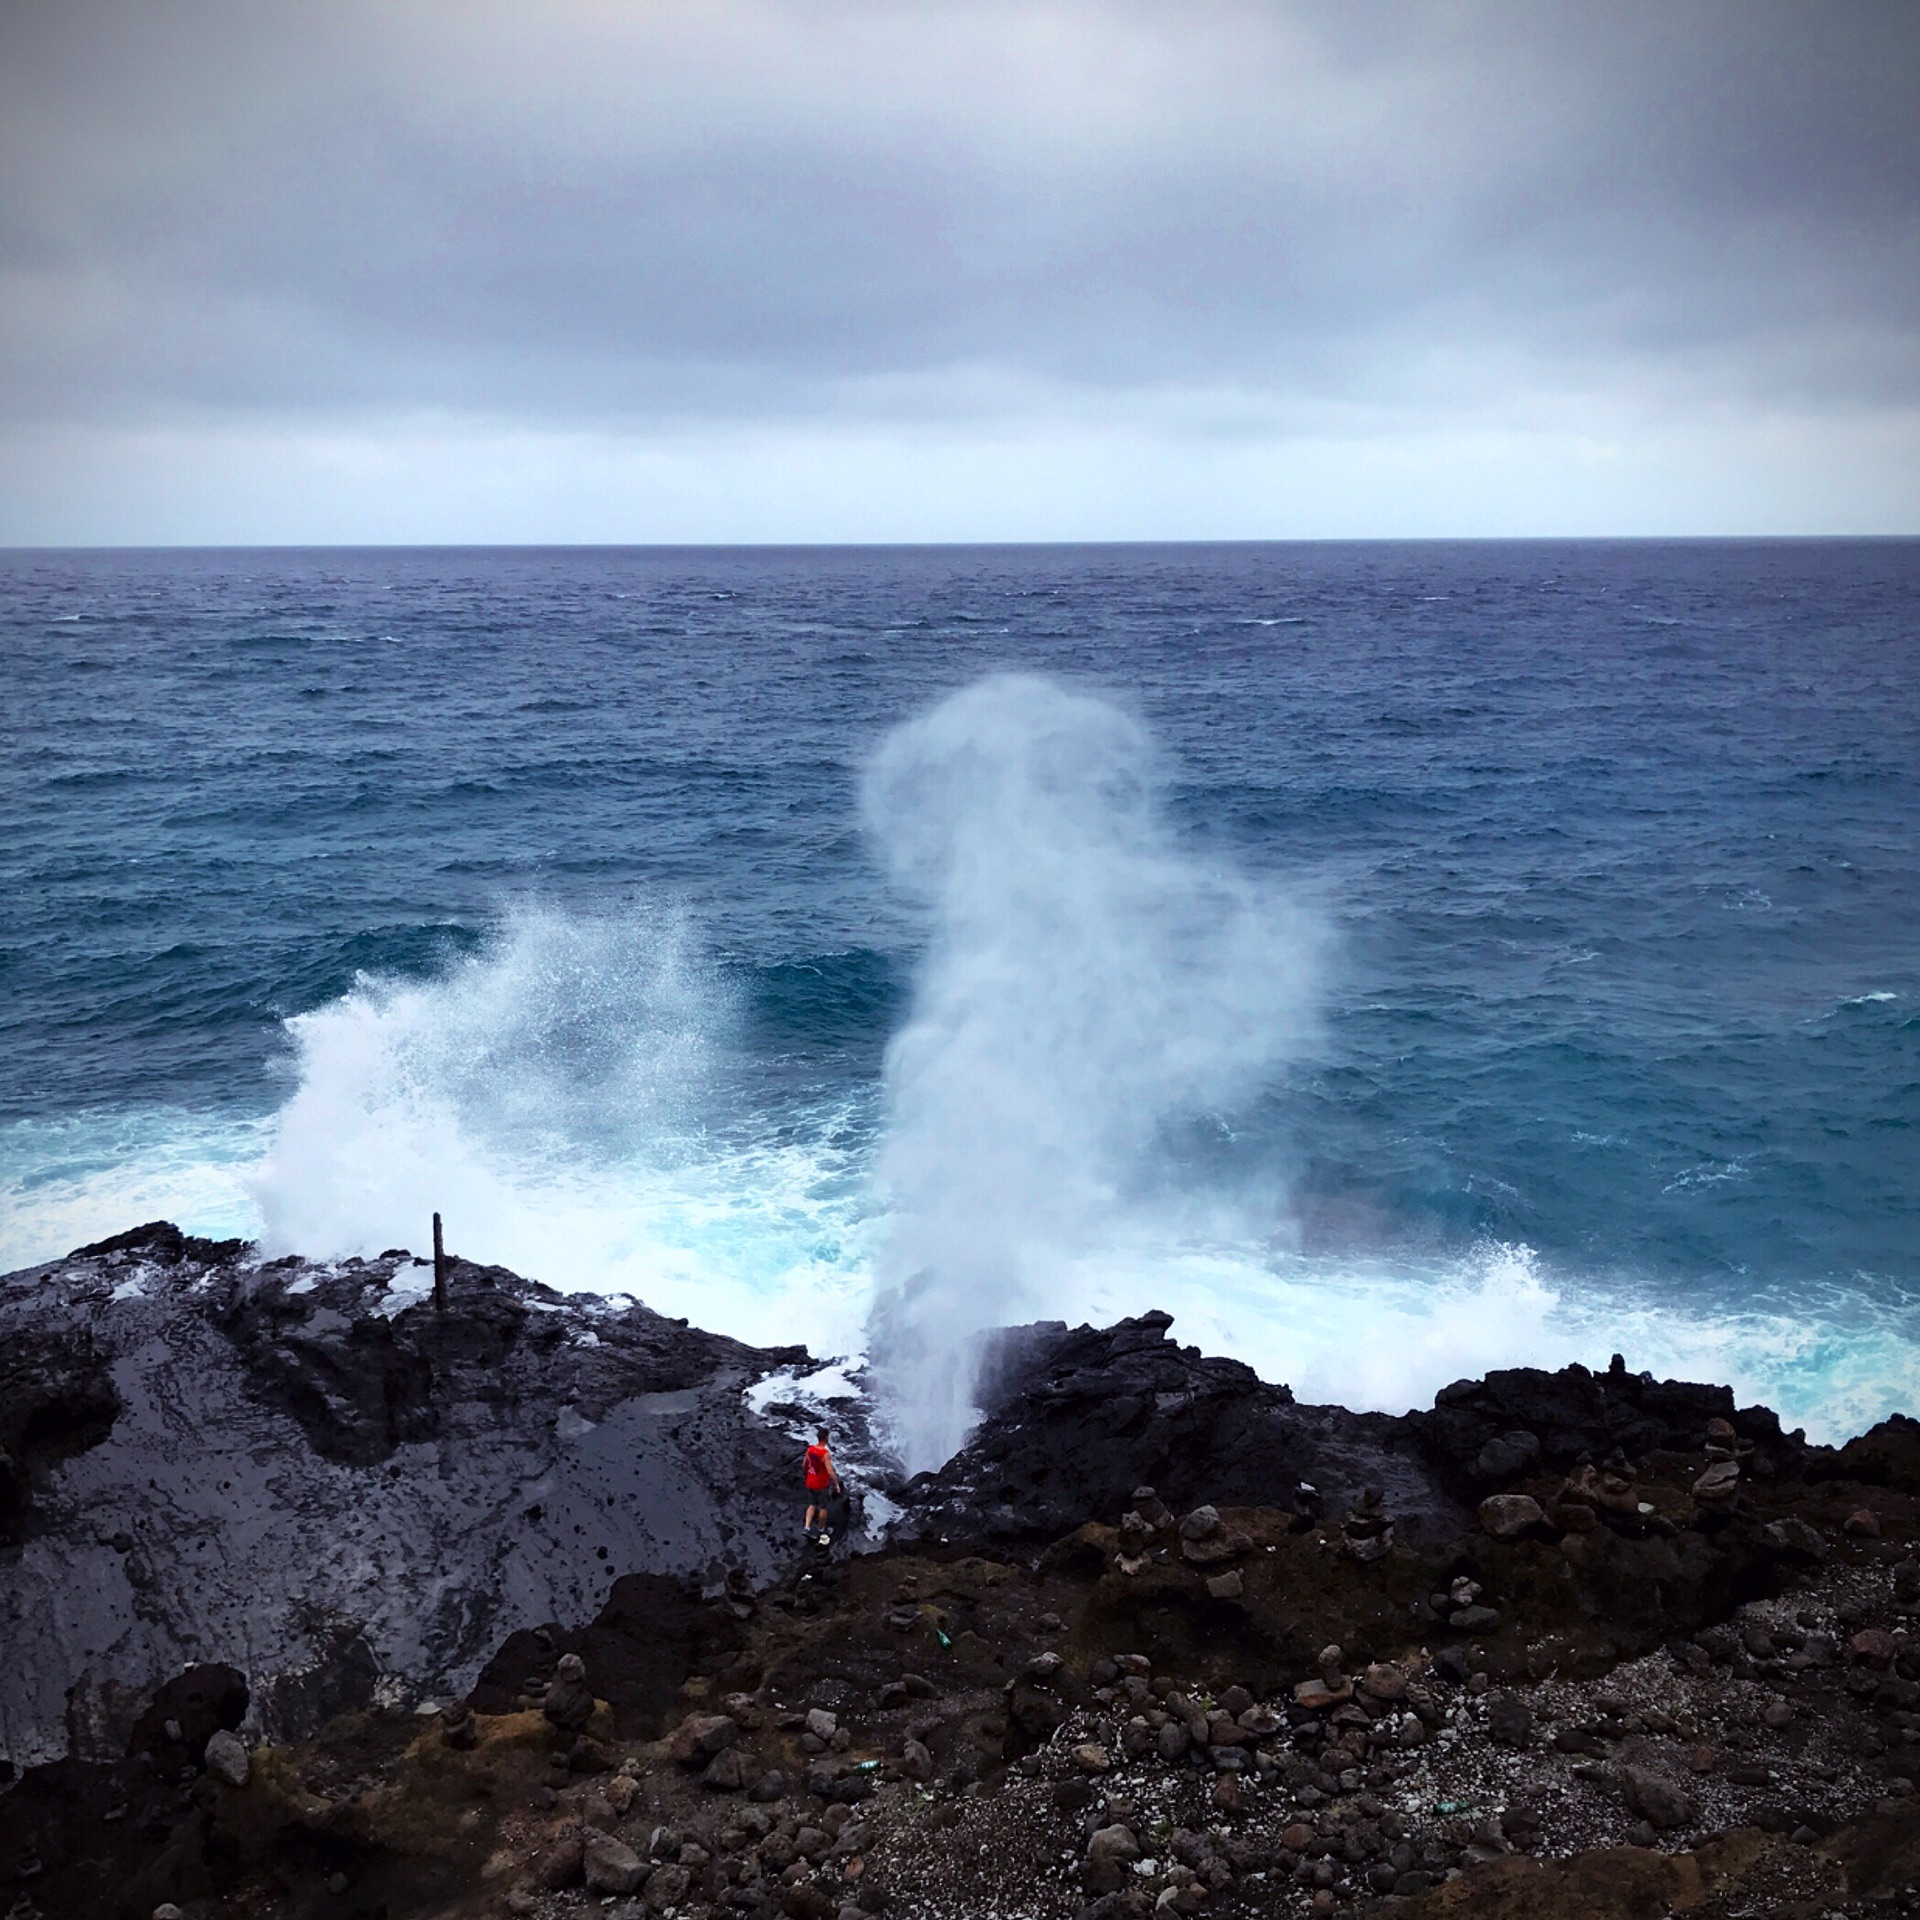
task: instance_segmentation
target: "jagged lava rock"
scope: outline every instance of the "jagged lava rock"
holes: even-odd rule
[[[198,1659],[244,1666],[253,1726],[282,1739],[383,1693],[463,1694],[508,1628],[527,1620],[589,1618],[620,1572],[716,1578],[730,1564],[760,1577],[781,1561],[791,1530],[792,1441],[744,1407],[742,1388],[768,1371],[804,1360],[804,1349],[755,1350],[633,1305],[562,1295],[501,1269],[453,1260],[449,1310],[433,1311],[426,1267],[402,1253],[363,1263],[258,1262],[240,1243],[199,1241],[159,1222],[0,1280],[0,1543],[14,1600],[0,1646],[0,1755],[24,1766],[62,1754],[118,1759],[153,1688]]]
[[[1800,1461],[1807,1452],[1802,1436],[1783,1434],[1776,1414],[1763,1407],[1736,1409],[1729,1387],[1656,1380],[1649,1374],[1632,1374],[1617,1355],[1609,1370],[1600,1374],[1576,1364],[1552,1373],[1527,1368],[1492,1371],[1482,1380],[1459,1381],[1441,1390],[1431,1411],[1408,1414],[1430,1456],[1458,1483],[1486,1493],[1544,1467],[1562,1473],[1583,1461],[1601,1461],[1617,1452],[1634,1461],[1658,1449],[1685,1452],[1702,1444],[1710,1421],[1724,1420],[1770,1473]]]
[[[1369,1486],[1383,1489],[1385,1507],[1404,1528],[1449,1534],[1465,1530],[1467,1508],[1434,1472],[1413,1429],[1402,1419],[1338,1408],[1298,1406],[1286,1386],[1265,1383],[1243,1362],[1202,1355],[1167,1338],[1173,1317],[1157,1310],[1104,1329],[1024,1328],[1009,1337],[1009,1356],[990,1369],[987,1415],[967,1445],[937,1473],[920,1475],[895,1493],[912,1511],[896,1537],[917,1532],[1010,1542],[1038,1542],[1064,1535],[1090,1516],[1119,1516],[1146,1483],[1177,1512],[1209,1504],[1297,1509],[1305,1483],[1330,1503],[1357,1497]]]

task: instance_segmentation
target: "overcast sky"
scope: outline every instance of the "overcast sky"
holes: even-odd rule
[[[0,539],[14,542],[1114,538],[1527,533],[1920,532],[1920,7],[1908,1],[1453,3],[807,3],[791,0],[0,0]]]

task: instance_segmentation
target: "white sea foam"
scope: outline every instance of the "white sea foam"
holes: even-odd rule
[[[142,1110],[81,1112],[52,1121],[17,1121],[0,1128],[0,1272],[35,1264],[151,1219],[173,1219],[211,1237],[254,1237],[260,1229],[259,1212],[246,1183],[268,1136],[270,1121],[212,1115],[191,1109],[159,1108]]]
[[[485,950],[428,984],[364,981],[340,1001],[290,1023],[301,1076],[253,1180],[265,1248],[333,1258],[430,1244],[431,1213],[443,1213],[450,1248],[569,1289],[638,1296],[655,1309],[769,1344],[801,1337],[821,1353],[857,1348],[866,1308],[861,1209],[842,1150],[828,1143],[844,1114],[816,1115],[813,1129],[718,1119],[731,1017],[730,996],[673,916],[585,922],[547,911],[520,911]]]
[[[745,1402],[754,1413],[764,1415],[775,1403],[789,1403],[808,1408],[823,1408],[830,1403],[859,1399],[864,1390],[850,1366],[844,1360],[805,1372],[782,1370],[766,1376],[745,1391]]]
[[[1854,1300],[1818,1314],[1771,1309],[1687,1311],[1625,1275],[1551,1273],[1527,1246],[1487,1243],[1445,1259],[1277,1256],[1252,1246],[1183,1247],[1142,1240],[1108,1247],[1061,1272],[1054,1316],[1098,1325],[1157,1306],[1175,1314],[1174,1339],[1244,1360],[1268,1380],[1286,1381],[1302,1401],[1393,1412],[1430,1405],[1441,1386],[1497,1368],[1581,1363],[1599,1369],[1620,1351],[1635,1372],[1729,1384],[1742,1404],[1764,1402],[1817,1441],[1841,1441],[1892,1412],[1920,1405],[1920,1353],[1910,1315]]]

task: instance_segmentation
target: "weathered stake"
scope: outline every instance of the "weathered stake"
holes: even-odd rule
[[[444,1311],[447,1306],[447,1265],[443,1241],[442,1218],[437,1210],[433,1215],[434,1302],[436,1311]]]

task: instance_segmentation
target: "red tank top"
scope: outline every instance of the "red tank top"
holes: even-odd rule
[[[831,1485],[832,1473],[829,1450],[822,1445],[812,1445],[807,1448],[805,1459],[805,1484],[809,1490],[823,1490]]]

